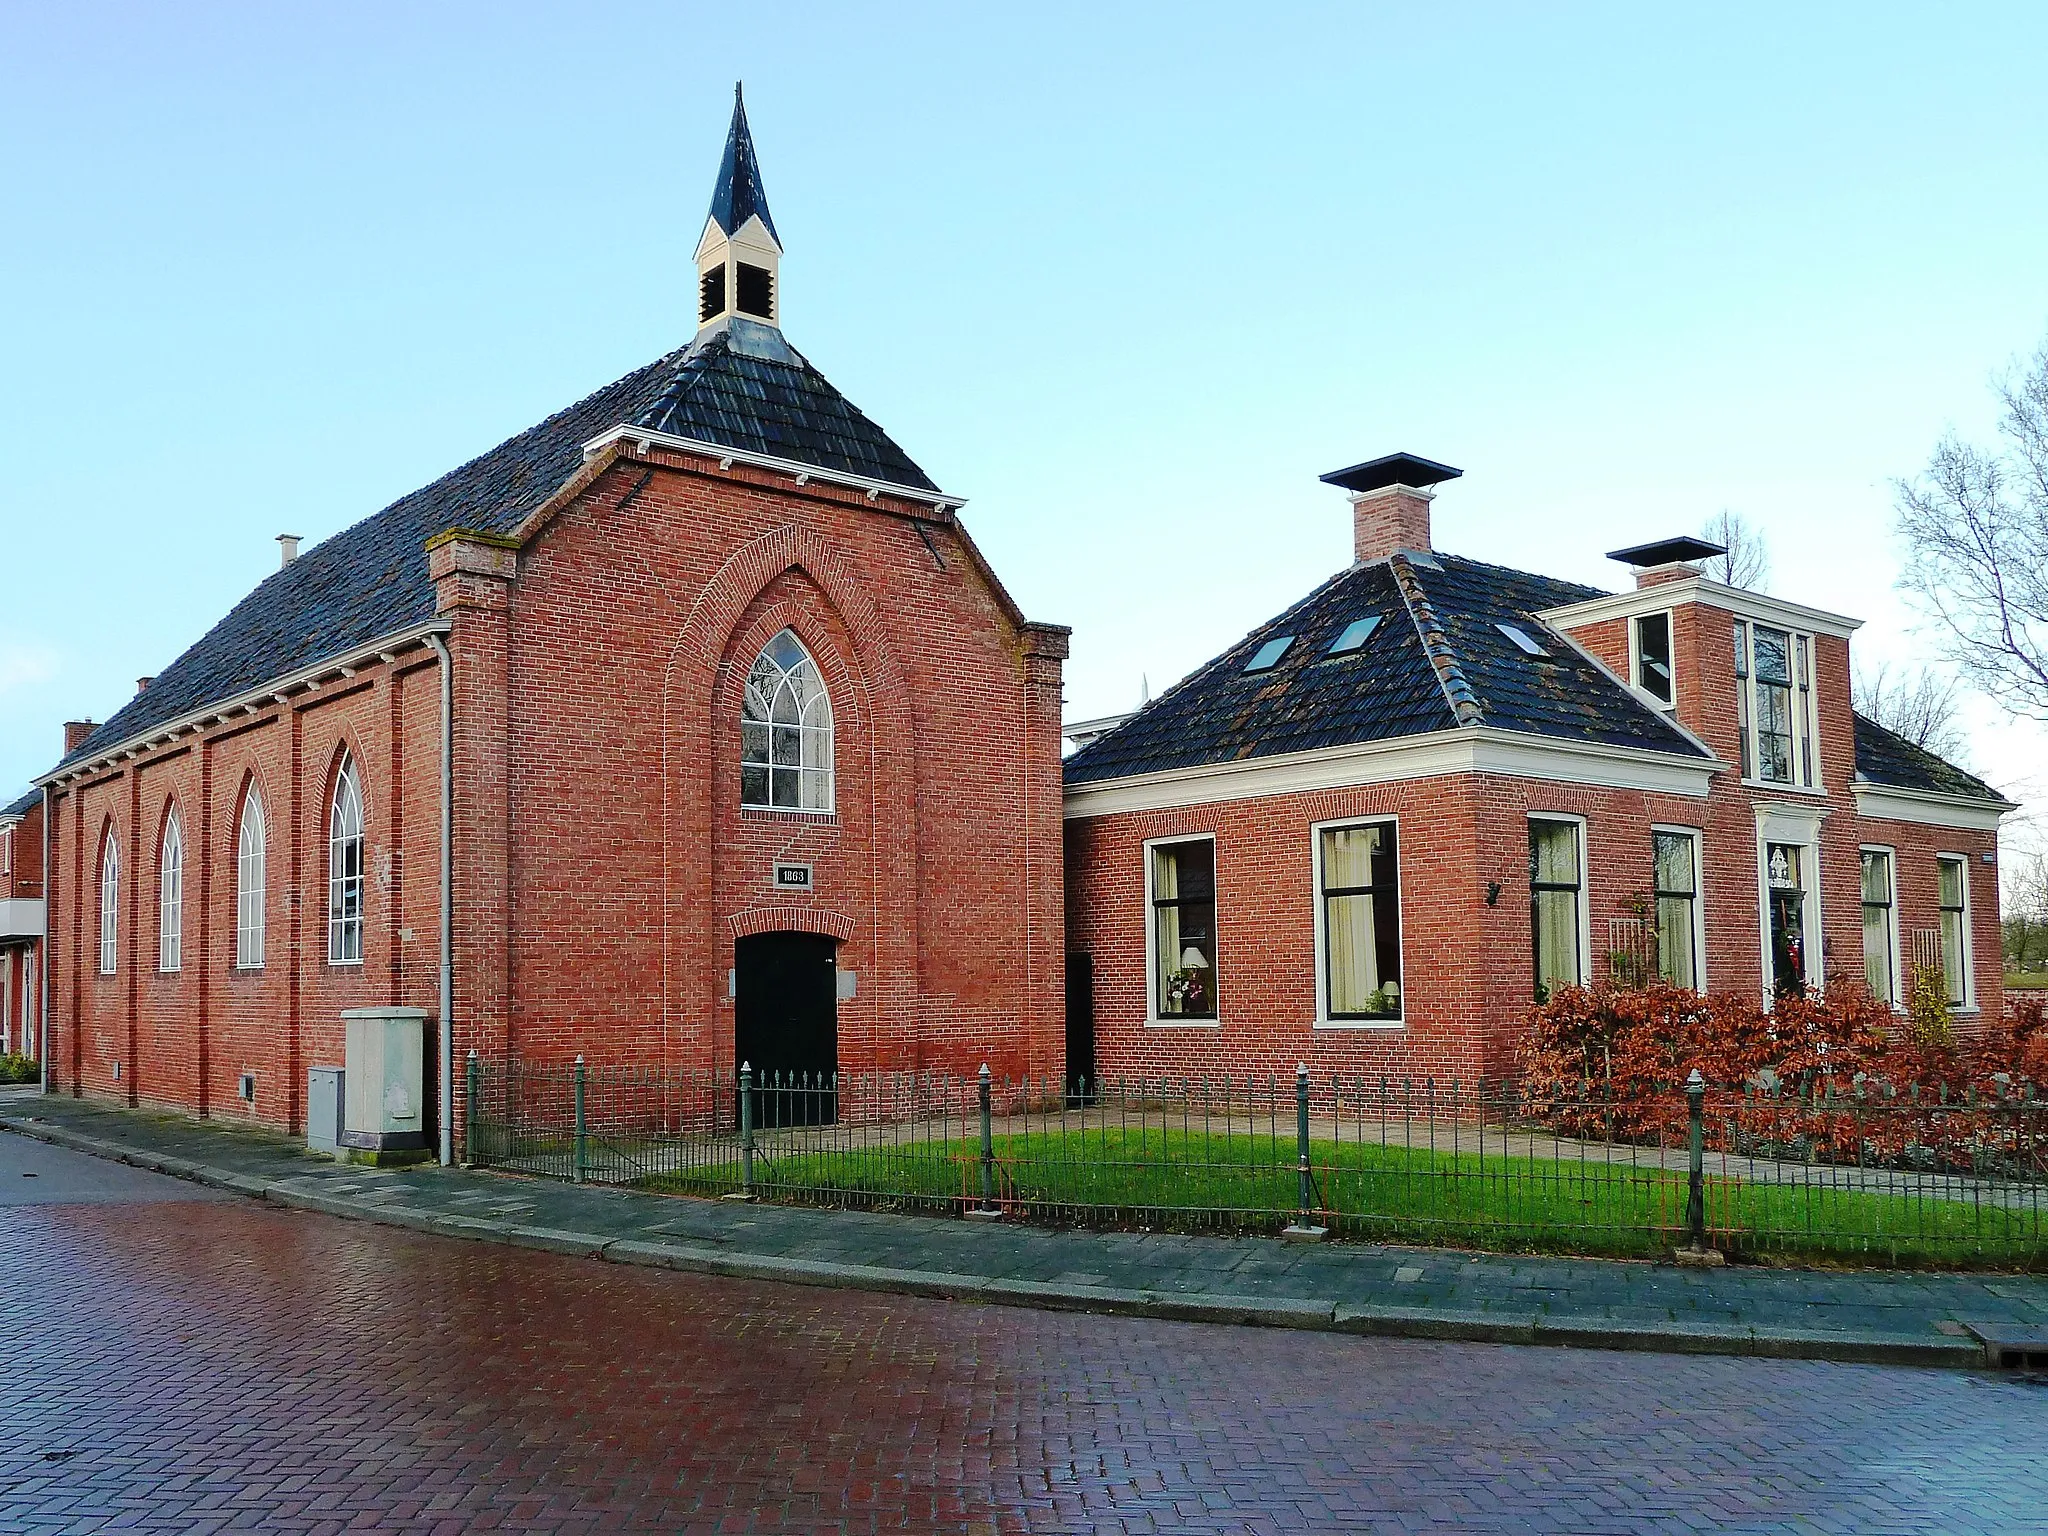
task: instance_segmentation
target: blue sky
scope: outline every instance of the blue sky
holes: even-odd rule
[[[1990,435],[1989,377],[2048,335],[2047,7],[1720,9],[1683,18],[1650,7],[838,6],[54,6],[0,2],[0,452],[1,456],[0,787],[21,787],[56,758],[62,718],[107,715],[276,563],[275,533],[324,537],[691,334],[691,265],[737,77],[743,77],[778,229],[788,335],[943,484],[1030,615],[1076,626],[1069,714],[1125,709],[1225,646],[1348,560],[1348,508],[1319,472],[1400,448],[1465,467],[1435,506],[1440,547],[1611,586],[1627,579],[1600,552],[1737,510],[1768,534],[1777,594],[1863,616],[1862,655],[1900,660],[1931,652],[1896,595],[1889,479],[1915,471],[1945,427]],[[2048,737],[1977,704],[1973,765],[2013,792],[2048,800]]]

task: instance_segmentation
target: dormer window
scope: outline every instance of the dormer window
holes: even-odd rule
[[[1734,628],[1736,674],[1743,776],[1754,781],[1816,788],[1819,782],[1813,691],[1812,636],[1737,619]]]
[[[719,264],[711,267],[703,272],[700,279],[700,325],[707,323],[726,309],[726,281],[724,264]]]
[[[774,319],[773,298],[773,276],[766,268],[742,261],[737,264],[737,308],[739,312],[767,320]]]
[[[1665,708],[1675,703],[1675,687],[1672,662],[1671,618],[1669,612],[1640,615],[1631,621],[1633,635],[1632,662],[1635,684]]]

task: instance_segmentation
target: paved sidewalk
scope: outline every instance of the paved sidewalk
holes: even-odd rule
[[[652,1267],[1013,1305],[1382,1335],[1964,1367],[1986,1364],[1986,1339],[2048,1355],[2048,1279],[1994,1275],[1796,1270],[1742,1266],[1703,1271],[1660,1264],[1502,1255],[1344,1243],[1294,1245],[1267,1238],[1040,1230],[926,1217],[678,1198],[458,1169],[371,1170],[333,1162],[279,1136],[61,1098],[0,1096],[0,1128],[284,1205],[426,1231]]]

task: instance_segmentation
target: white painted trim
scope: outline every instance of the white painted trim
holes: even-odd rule
[[[450,633],[452,622],[439,618],[381,636],[288,674],[269,679],[237,695],[213,701],[189,713],[157,725],[96,753],[93,757],[54,770],[32,781],[35,787],[48,788],[81,778],[123,759],[131,759],[155,745],[167,743],[215,718],[224,721],[231,713],[256,713],[266,702],[286,703],[291,692],[316,689],[321,680],[342,675],[348,668],[361,668],[382,659],[382,654],[422,643],[427,635]]]
[[[1821,824],[1831,811],[1780,802],[1757,802],[1753,806],[1757,829],[1755,844],[1760,946],[1760,982],[1766,1010],[1774,1004],[1769,905],[1770,893],[1767,847],[1773,841],[1803,848],[1802,928],[1806,941],[1803,981],[1810,991],[1825,985],[1826,967],[1820,840]]]
[[[1222,1027],[1220,980],[1224,950],[1223,940],[1221,866],[1215,848],[1217,837],[1213,830],[1159,836],[1144,841],[1140,852],[1143,863],[1143,917],[1145,936],[1145,1026],[1169,1028],[1218,1028]],[[1216,1005],[1215,1017],[1206,1019],[1158,1015],[1158,967],[1156,949],[1156,910],[1154,904],[1154,848],[1206,840],[1212,844],[1212,892],[1215,909],[1215,940],[1216,962],[1212,984]]]
[[[1695,887],[1693,898],[1694,990],[1703,995],[1709,991],[1706,934],[1706,873],[1705,836],[1703,828],[1681,824],[1653,822],[1651,897],[1654,917],[1656,889],[1654,833],[1689,835],[1693,844],[1693,872]]]
[[[1976,962],[1974,952],[1974,905],[1971,886],[1972,857],[1966,852],[1943,850],[1936,853],[1937,877],[1937,932],[1942,909],[1939,881],[1940,867],[1947,862],[1961,865],[1962,916],[1961,957],[1963,987],[1961,1000],[1950,1004],[1953,1011],[1973,1014],[1979,1011],[1976,982]]]
[[[616,425],[581,445],[586,462],[614,442],[625,441],[643,446],[656,446],[716,459],[723,463],[740,462],[801,478],[886,494],[939,509],[959,509],[967,499],[862,476],[628,424]]]
[[[1579,880],[1579,977],[1577,985],[1589,987],[1593,985],[1591,958],[1592,861],[1587,817],[1576,813],[1529,810],[1525,816],[1525,822],[1573,823],[1577,829]],[[1530,918],[1532,925],[1531,981],[1533,997],[1537,979],[1533,972],[1534,912],[1532,887]]]
[[[1887,820],[1963,830],[1998,831],[2003,816],[2019,808],[2003,798],[1993,801],[1922,790],[1864,783],[1851,784],[1858,816],[1875,820]]]
[[[1696,760],[1643,749],[1572,743],[1484,726],[1469,726],[1378,742],[1370,742],[1143,774],[1066,789],[1065,819],[1083,819],[1121,813],[1192,806],[1466,773],[1486,773],[1584,786],[1618,788],[1697,798],[1709,796],[1712,775],[1731,766],[1715,759]]]
[[[1628,681],[1643,699],[1660,713],[1675,716],[1678,691],[1678,660],[1673,613],[1669,606],[1630,615],[1625,625],[1628,648]],[[1672,696],[1669,701],[1661,700],[1642,683],[1641,646],[1637,628],[1644,618],[1662,616],[1666,622],[1668,659]]]
[[[1860,856],[1864,853],[1884,853],[1887,859],[1889,914],[1888,924],[1889,968],[1891,995],[1885,1002],[1896,1011],[1902,1008],[1905,998],[1902,965],[1901,932],[1898,887],[1898,850],[1894,845],[1871,843],[1859,844],[1859,924],[1862,904]]]
[[[1314,1029],[1405,1029],[1408,989],[1405,949],[1407,930],[1402,899],[1401,859],[1404,842],[1397,814],[1340,817],[1310,824],[1310,845],[1313,952],[1316,996]],[[1331,1018],[1328,1007],[1325,932],[1326,904],[1323,893],[1322,834],[1325,830],[1389,824],[1395,830],[1395,906],[1397,929],[1397,962],[1401,999],[1399,1016],[1379,1019]]]
[[[1769,625],[1848,639],[1865,621],[1712,581],[1703,576],[1692,576],[1627,592],[1611,594],[1546,610],[1537,615],[1555,626],[1577,626],[1627,617],[1686,602],[1700,602]]]

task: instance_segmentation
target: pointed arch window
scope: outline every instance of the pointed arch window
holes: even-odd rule
[[[262,799],[252,781],[245,794],[237,840],[236,967],[243,969],[260,969],[264,966],[267,834]]]
[[[103,839],[100,879],[100,909],[99,970],[102,975],[114,975],[117,969],[120,878],[120,860],[118,844],[113,829],[110,825]]]
[[[177,810],[173,806],[166,815],[162,832],[159,867],[159,971],[178,972],[182,965],[182,896],[183,846],[181,825]]]
[[[363,959],[363,909],[364,807],[358,770],[351,756],[344,755],[336,774],[330,813],[329,880],[329,962],[336,965],[361,964]]]
[[[833,721],[830,699],[816,663],[793,632],[786,628],[769,641],[751,667],[744,691],[742,723],[742,803],[745,807],[829,812],[834,806],[833,765]]]

